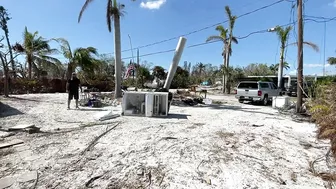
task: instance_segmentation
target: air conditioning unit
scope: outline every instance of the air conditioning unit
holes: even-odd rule
[[[140,116],[153,117],[168,116],[168,92],[125,92],[123,97],[122,110],[122,114],[125,116]]]

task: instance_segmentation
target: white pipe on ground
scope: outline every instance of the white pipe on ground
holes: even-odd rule
[[[176,71],[178,65],[184,49],[186,42],[186,38],[182,37],[180,37],[179,41],[176,48],[172,63],[171,63],[168,74],[167,78],[165,82],[164,87],[165,89],[169,90],[170,86]]]

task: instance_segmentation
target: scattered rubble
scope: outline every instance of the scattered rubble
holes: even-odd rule
[[[33,94],[20,97],[29,100],[17,102],[13,99],[8,100],[6,104],[24,113],[6,117],[0,119],[0,125],[7,128],[18,123],[30,123],[41,128],[41,132],[31,135],[24,132],[7,132],[17,134],[3,139],[2,143],[19,138],[24,141],[24,145],[14,146],[0,150],[2,152],[11,149],[11,153],[0,153],[0,185],[10,188],[83,188],[87,187],[98,188],[205,188],[247,188],[307,188],[322,189],[328,178],[334,178],[329,175],[323,174],[326,168],[317,163],[314,167],[315,172],[309,172],[307,162],[325,154],[327,144],[322,141],[315,141],[315,125],[307,122],[297,122],[269,107],[239,104],[236,99],[226,96],[214,96],[208,95],[210,99],[225,101],[227,105],[219,106],[215,105],[211,106],[203,105],[194,97],[174,96],[174,101],[181,103],[177,106],[172,106],[170,111],[171,115],[164,119],[141,117],[120,117],[115,121],[100,121],[93,116],[98,112],[88,107],[86,111],[66,110],[66,94]],[[26,170],[40,170],[25,177],[30,181],[19,183],[18,175],[25,174]],[[107,113],[112,109],[114,114],[118,114],[118,108],[108,107],[97,113]],[[28,101],[33,97],[39,101]],[[188,105],[196,103],[195,107]]]

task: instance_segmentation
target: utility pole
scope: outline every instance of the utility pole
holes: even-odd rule
[[[135,66],[134,67],[136,71],[136,79],[137,77],[136,82],[136,88],[138,84],[139,69],[140,65],[139,53],[139,49],[137,49],[137,65]]]
[[[327,75],[326,74],[326,69],[325,65],[326,61],[325,55],[326,43],[326,22],[324,22],[324,41],[323,45],[324,43],[324,48],[323,53],[324,51],[323,58],[323,76]]]
[[[297,0],[298,24],[298,55],[297,60],[298,64],[297,69],[297,96],[296,111],[297,113],[301,112],[302,105],[303,89],[303,17],[302,13],[303,5],[303,0]]]

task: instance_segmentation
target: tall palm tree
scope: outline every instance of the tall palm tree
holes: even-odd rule
[[[38,78],[40,76],[41,72],[48,68],[57,69],[62,64],[59,60],[55,58],[50,56],[51,55],[60,52],[56,49],[52,49],[49,44],[50,40],[47,40],[38,35],[37,31],[33,33],[29,32],[27,28],[26,26],[23,34],[23,38],[24,40],[23,44],[16,43],[13,48],[16,52],[20,53],[26,56],[26,62],[28,65],[28,78],[31,79],[32,77],[32,72],[33,68],[35,73],[36,72]]]
[[[238,43],[237,39],[234,40],[233,31],[234,26],[237,18],[237,16],[233,16],[229,7],[230,6],[226,6],[225,8],[227,16],[229,20],[229,26],[228,33],[229,31],[228,39],[228,43],[227,45],[229,50],[226,53],[226,67],[224,67],[228,70],[230,63],[229,65],[230,59],[230,55],[231,57],[232,52],[231,48],[232,42]],[[230,94],[230,83],[227,78],[225,82],[226,89],[226,93],[229,94]],[[228,75],[227,73],[226,75]]]
[[[281,27],[276,27],[276,33],[280,41],[280,62],[278,67],[277,65],[277,71],[279,80],[278,81],[278,88],[282,87],[281,86],[281,83],[283,74],[284,60],[284,56],[285,48],[286,48],[289,37],[290,32],[292,28],[293,27],[289,26],[285,28]]]
[[[7,23],[11,18],[10,18],[8,13],[6,9],[2,6],[0,6],[0,26],[1,28],[4,32],[8,48],[10,56],[10,62],[12,69],[13,73],[13,77],[16,78],[15,64],[13,56],[13,51],[10,43],[9,36],[9,31]]]
[[[297,42],[289,44],[289,45],[287,44],[289,39],[289,35],[292,28],[291,26],[287,26],[286,28],[280,27],[279,26],[275,28],[275,31],[279,39],[281,45],[280,46],[280,62],[278,68],[278,76],[279,78],[278,83],[278,87],[280,88],[282,84],[281,85],[282,80],[284,64],[284,53],[286,48],[290,45],[295,45],[299,44]],[[318,51],[319,51],[319,49],[317,45],[313,43],[309,42],[304,42],[302,43],[312,48],[313,50]]]
[[[97,49],[93,47],[81,48],[76,48],[73,52],[68,41],[62,38],[54,39],[61,44],[61,51],[68,62],[67,71],[67,79],[70,79],[72,72],[78,67],[79,67],[84,71],[91,71],[98,62],[98,60],[94,57],[99,55],[98,54]]]
[[[227,66],[226,61],[226,51],[228,48],[228,35],[227,37],[228,30],[223,27],[225,26],[220,25],[216,27],[216,29],[219,33],[219,35],[217,35],[209,36],[206,41],[206,42],[215,41],[220,41],[223,43],[223,47],[222,54],[221,54],[223,57],[223,68],[225,68]],[[227,77],[225,73],[224,75],[224,69],[222,70],[223,76],[223,82],[222,80],[223,86],[223,94],[225,91],[225,85],[228,75]],[[232,41],[235,43],[239,43],[238,42],[236,38],[237,37],[232,37]],[[232,49],[230,47],[229,51],[230,55],[232,53]]]
[[[120,26],[120,17],[123,16],[123,10],[125,6],[123,4],[119,4],[118,5],[117,0],[107,0],[106,13],[108,31],[111,32],[112,30],[111,24],[114,23],[114,44],[115,50],[114,48],[115,54],[115,97],[117,98],[121,97],[121,78],[122,80],[121,73],[121,47]],[[80,21],[82,16],[84,12],[87,8],[89,4],[93,2],[95,0],[86,0],[79,14],[78,21],[79,23]]]

